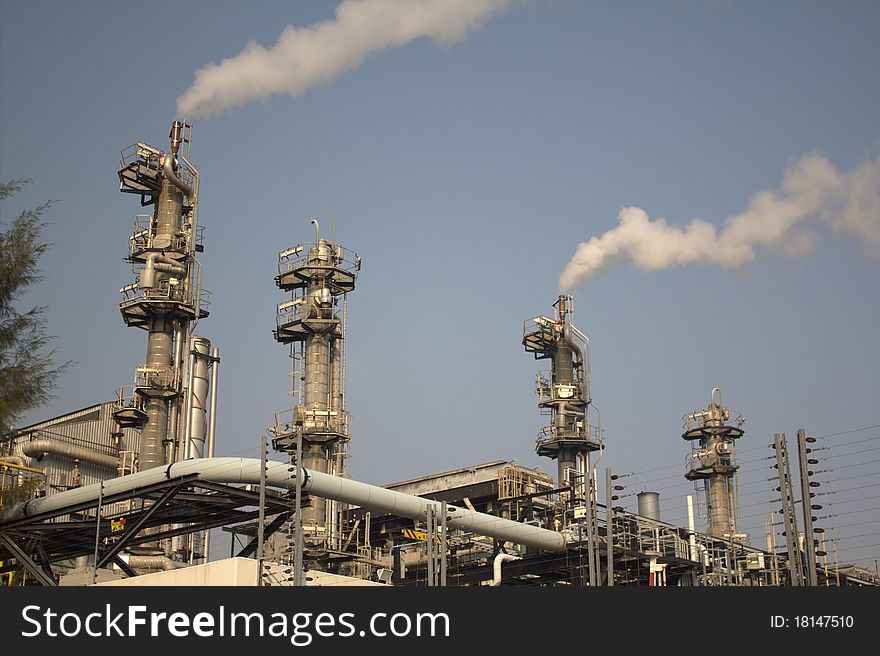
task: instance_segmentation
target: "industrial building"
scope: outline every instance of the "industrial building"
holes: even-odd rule
[[[220,351],[197,332],[208,315],[209,295],[201,283],[202,232],[198,220],[199,172],[190,159],[190,125],[174,121],[166,150],[140,142],[124,151],[118,172],[121,191],[135,196],[153,213],[137,216],[126,256],[137,279],[120,289],[123,324],[147,332],[146,362],[136,365],[133,384],[121,388],[116,399],[19,429],[0,444],[0,560],[5,585],[376,585],[421,586],[533,585],[552,586],[726,586],[879,585],[878,577],[862,568],[819,565],[813,531],[806,433],[798,433],[796,465],[789,458],[786,437],[777,434],[774,445],[786,544],[752,545],[738,523],[737,441],[746,439],[742,419],[724,405],[720,388],[711,391],[708,407],[686,415],[681,437],[690,447],[684,477],[698,486],[707,510],[707,526],[698,526],[690,497],[685,527],[661,520],[659,493],[639,492],[637,513],[615,504],[624,483],[611,469],[597,470],[596,455],[607,448],[591,386],[588,336],[575,326],[573,298],[559,295],[550,314],[526,320],[522,338],[523,351],[550,365],[535,378],[539,411],[550,419],[534,440],[536,454],[554,463],[555,475],[499,459],[378,487],[350,479],[348,465],[352,419],[346,409],[347,293],[354,293],[362,258],[325,235],[313,218],[314,240],[279,252],[275,285],[288,296],[277,306],[274,339],[291,350],[294,408],[278,412],[264,439],[262,459],[214,458]],[[234,550],[226,560],[207,562],[210,534],[215,528],[231,533]]]

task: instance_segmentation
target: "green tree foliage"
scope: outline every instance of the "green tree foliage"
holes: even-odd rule
[[[7,506],[13,506],[18,503],[32,499],[39,495],[44,488],[44,482],[42,478],[34,477],[30,477],[0,489],[0,508]],[[12,478],[9,474],[7,477]]]
[[[71,363],[55,364],[54,351],[48,347],[53,338],[46,334],[46,306],[35,306],[20,313],[14,305],[33,285],[41,280],[38,267],[39,260],[50,245],[42,240],[42,233],[46,226],[42,218],[52,204],[51,200],[34,209],[24,210],[8,224],[0,217],[0,437],[8,435],[24,413],[41,405],[53,396],[52,391],[59,375]],[[20,190],[30,181],[18,179],[0,183],[0,202]]]

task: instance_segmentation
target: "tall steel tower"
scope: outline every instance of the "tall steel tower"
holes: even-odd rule
[[[137,216],[126,259],[138,277],[136,282],[122,288],[121,314],[126,324],[148,331],[146,362],[136,368],[134,395],[128,406],[121,407],[114,415],[121,426],[142,427],[139,456],[139,469],[146,470],[189,457],[202,456],[205,440],[206,386],[199,383],[207,380],[206,370],[214,360],[207,339],[191,337],[196,321],[207,316],[208,293],[201,288],[201,268],[195,254],[202,251],[202,231],[198,224],[198,170],[188,160],[191,126],[174,120],[170,134],[170,146],[167,152],[139,141],[123,151],[119,175],[121,192],[139,195],[142,207],[153,206],[152,214]],[[198,388],[194,399],[187,399],[187,391]],[[189,385],[185,378],[188,370],[191,374]],[[195,414],[186,412],[195,407]]]
[[[527,352],[533,354],[536,360],[550,359],[552,364],[550,372],[540,371],[535,378],[541,413],[551,417],[550,425],[541,429],[536,440],[536,454],[557,460],[559,485],[569,485],[573,473],[582,483],[590,476],[589,453],[602,448],[597,409],[592,403],[590,391],[589,339],[572,324],[573,297],[560,295],[555,305],[555,317],[539,316],[525,322],[522,342]],[[591,424],[591,417],[595,414],[597,420]]]
[[[735,477],[737,470],[735,441],[745,433],[740,427],[745,420],[737,413],[731,421],[731,411],[723,405],[720,388],[713,388],[708,409],[686,415],[682,438],[692,442],[692,451],[687,461],[685,478],[691,481],[704,481],[709,523],[708,534],[717,538],[737,539],[737,519]]]
[[[354,289],[361,260],[355,253],[321,236],[318,221],[313,219],[311,223],[315,226],[315,242],[299,245],[279,253],[277,286],[292,297],[277,307],[275,338],[279,343],[291,345],[292,369],[292,394],[298,403],[295,407],[276,416],[276,426],[271,429],[274,449],[294,453],[298,431],[302,433],[303,467],[344,477],[350,437],[348,413],[345,409],[345,350],[347,293]],[[309,506],[302,509],[301,519],[305,544],[312,549],[339,549],[341,544],[337,502],[311,498]]]

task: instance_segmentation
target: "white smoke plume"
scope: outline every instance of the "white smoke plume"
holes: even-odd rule
[[[697,263],[709,263],[732,269],[755,260],[757,249],[780,250],[790,255],[806,255],[812,250],[815,232],[810,230],[811,219],[823,222],[833,230],[851,234],[860,240],[869,253],[880,255],[880,156],[849,171],[841,172],[823,156],[809,155],[797,160],[785,170],[779,190],[765,190],[754,193],[745,211],[727,218],[720,229],[706,220],[696,218],[686,225],[671,225],[663,218],[652,220],[642,208],[625,206],[618,215],[619,226],[580,244],[560,276],[559,285],[562,292],[581,287],[618,265],[631,264],[645,271],[660,271],[671,267]]]
[[[177,115],[198,118],[215,116],[226,110],[278,94],[300,95],[313,86],[329,84],[344,73],[360,67],[369,55],[386,49],[403,46],[420,37],[429,37],[444,45],[462,40],[468,31],[481,25],[489,16],[506,8],[511,0],[346,0],[337,7],[335,19],[304,27],[287,26],[273,47],[268,49],[254,42],[248,43],[239,55],[197,69],[193,85],[177,99]]]

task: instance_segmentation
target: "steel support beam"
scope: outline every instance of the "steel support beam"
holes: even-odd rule
[[[113,561],[129,578],[134,577],[138,575],[136,571],[131,568],[118,554],[113,556]]]
[[[806,579],[806,584],[814,587],[818,585],[816,549],[814,544],[812,511],[811,504],[809,466],[805,431],[802,427],[797,432],[798,459],[799,463],[799,476],[801,488],[802,508],[804,523],[804,544]]]
[[[0,540],[15,556],[25,568],[30,573],[45,586],[54,587],[57,585],[53,578],[51,577],[20,548],[12,539],[5,535],[0,534]]]
[[[98,570],[117,555],[138,533],[147,521],[151,518],[153,514],[172,498],[175,496],[186,483],[182,482],[177,485],[165,491],[160,498],[149,507],[114,545],[100,556],[95,566]]]
[[[290,516],[290,512],[278,514],[265,528],[263,539],[269,538],[272,535],[287,521]],[[255,537],[243,548],[239,552],[235,557],[250,557],[257,549],[259,537]]]
[[[4,530],[14,529],[22,525],[26,525],[66,515],[74,515],[80,511],[95,508],[98,504],[98,500],[94,499],[43,513],[38,513],[3,523]],[[182,476],[111,495],[103,496],[102,505],[109,505],[117,501],[122,501],[145,496],[151,493],[167,489],[169,483],[186,482],[192,481],[198,478],[198,474],[188,474]]]

